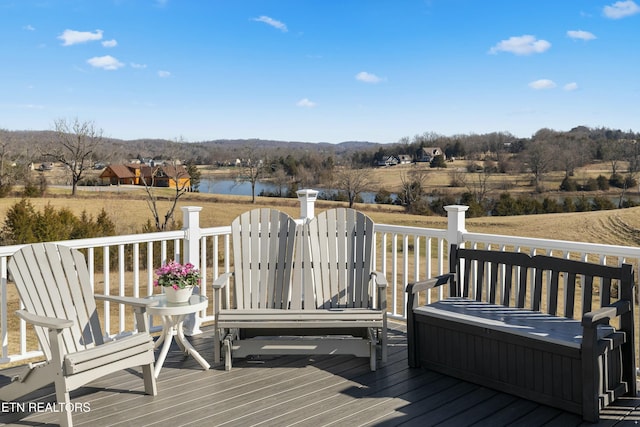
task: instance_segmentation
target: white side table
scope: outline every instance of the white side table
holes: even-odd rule
[[[185,337],[183,329],[183,323],[185,316],[205,309],[208,305],[208,301],[205,296],[197,295],[192,295],[187,303],[168,303],[164,295],[154,295],[147,297],[159,302],[157,305],[147,308],[147,312],[151,315],[159,316],[162,318],[163,326],[162,334],[155,344],[156,349],[161,345],[163,345],[155,365],[154,375],[157,378],[168,353],[174,335],[178,345],[185,355],[191,355],[205,370],[210,368],[209,364],[195,349],[188,341]]]

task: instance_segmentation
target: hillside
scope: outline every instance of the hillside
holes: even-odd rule
[[[373,150],[382,144],[365,141],[346,141],[338,144],[267,140],[261,139],[225,139],[194,142],[186,142],[161,139],[147,139],[125,140],[109,138],[106,132],[103,136],[103,144],[94,156],[95,161],[107,163],[114,162],[123,162],[140,156],[148,158],[173,158],[194,160],[198,164],[213,164],[238,158],[246,157],[247,153],[257,150],[268,152],[272,157],[296,153],[317,153],[336,156],[343,155],[365,150]],[[55,140],[56,135],[55,131],[7,131],[0,129],[0,144],[6,147],[5,151],[12,157],[18,157],[25,158],[29,161],[44,161],[39,156],[50,142]]]

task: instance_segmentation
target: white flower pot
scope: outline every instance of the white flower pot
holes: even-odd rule
[[[192,286],[188,287],[175,289],[169,286],[164,287],[164,292],[169,303],[184,303],[189,301],[189,299],[192,294],[193,290]]]

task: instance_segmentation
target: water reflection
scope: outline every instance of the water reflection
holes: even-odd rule
[[[218,179],[204,178],[200,180],[199,192],[204,193],[247,196],[251,196],[251,183],[247,181],[238,181],[231,179]],[[259,195],[262,193],[271,194],[278,193],[280,189],[282,194],[286,194],[288,189],[285,187],[279,188],[278,185],[268,182],[257,182],[255,194]],[[375,203],[375,193],[371,192],[365,192],[360,195],[365,203]],[[333,189],[323,189],[313,188],[322,193],[331,193],[337,191]]]

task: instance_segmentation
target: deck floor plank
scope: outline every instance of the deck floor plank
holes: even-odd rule
[[[72,393],[72,402],[86,402],[90,404],[91,412],[74,414],[75,426],[203,426],[350,426],[394,427],[399,426],[459,426],[463,425],[490,426],[585,426],[579,416],[426,370],[408,368],[406,349],[406,325],[391,321],[388,362],[373,373],[369,369],[368,359],[345,356],[268,356],[234,361],[234,368],[228,373],[221,366],[205,371],[190,357],[185,357],[172,347],[158,379],[158,395],[154,397],[144,395],[140,371],[131,370],[114,373]],[[640,398],[623,398],[604,410],[600,426],[633,425],[640,421]],[[0,425],[33,426],[55,424],[59,418],[53,413],[0,413]],[[203,327],[203,334],[189,338],[195,347],[210,362],[213,354],[213,330]],[[53,386],[36,391],[20,401],[54,402]],[[5,384],[17,368],[0,371],[0,384]]]

